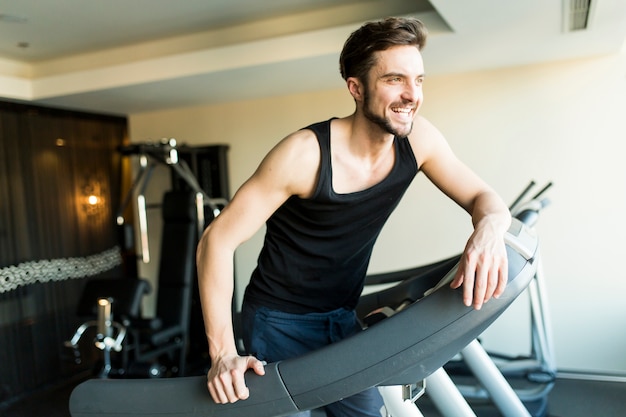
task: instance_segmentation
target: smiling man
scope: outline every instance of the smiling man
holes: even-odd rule
[[[298,356],[349,336],[360,330],[354,310],[362,290],[372,249],[382,227],[419,171],[444,193],[471,214],[474,230],[467,243],[458,273],[451,285],[454,289],[462,286],[464,304],[478,309],[491,298],[500,295],[507,282],[507,260],[503,237],[510,224],[508,209],[497,194],[456,157],[439,131],[417,113],[423,101],[424,66],[420,52],[426,40],[426,31],[422,23],[413,19],[390,18],[366,24],[348,37],[340,57],[340,69],[356,108],[352,115],[313,124],[286,137],[269,152],[253,175],[237,192],[230,203],[205,231],[198,247],[197,258],[200,290],[210,355],[212,362],[208,375],[208,390],[216,403],[244,401],[249,395],[243,374],[248,368],[263,376],[263,361],[272,362]],[[239,356],[235,345],[231,315],[233,284],[233,258],[235,249],[264,225],[266,229],[265,241],[245,296],[242,310],[244,341],[248,356]],[[375,388],[326,406],[327,416],[380,416],[383,403]]]

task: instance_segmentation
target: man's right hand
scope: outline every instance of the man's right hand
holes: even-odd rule
[[[264,363],[252,356],[246,356],[230,355],[216,358],[213,362],[211,367],[207,375],[207,386],[213,400],[218,404],[233,403],[239,400],[246,400],[249,396],[249,390],[245,383],[244,374],[248,369],[253,369],[256,374],[261,376],[265,374]]]

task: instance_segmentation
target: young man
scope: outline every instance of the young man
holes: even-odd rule
[[[361,292],[372,248],[380,230],[416,174],[420,170],[442,191],[471,215],[474,230],[467,243],[458,273],[451,285],[454,289],[462,286],[464,304],[478,309],[491,298],[500,295],[507,283],[507,261],[503,235],[511,223],[508,209],[497,195],[455,156],[438,130],[417,113],[423,99],[424,68],[420,51],[426,40],[426,31],[421,22],[411,19],[391,18],[365,25],[353,33],[346,42],[340,58],[341,73],[355,102],[356,110],[352,115],[315,124],[287,136],[267,155],[251,178],[239,189],[230,203],[204,233],[197,252],[200,291],[212,365],[208,375],[208,389],[215,402],[224,403],[247,399],[249,393],[243,376],[248,368],[263,376],[263,361],[272,362],[300,355],[353,334],[360,329],[353,310]],[[231,303],[233,287],[233,256],[236,248],[262,227],[265,222],[267,227],[264,245],[244,298],[243,313],[244,343],[250,356],[242,357],[237,354],[231,320]],[[375,388],[326,407],[328,416],[379,416],[382,402]]]

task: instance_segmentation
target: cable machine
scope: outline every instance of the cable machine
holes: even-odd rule
[[[117,213],[117,225],[132,231],[123,214],[131,202],[136,201],[139,236],[139,256],[132,258],[133,270],[138,259],[147,264],[151,260],[148,235],[149,228],[147,210],[151,208],[160,208],[163,222],[161,245],[161,255],[156,278],[159,288],[165,290],[157,293],[155,317],[148,319],[141,313],[141,299],[152,290],[150,283],[135,273],[120,278],[93,280],[86,284],[76,314],[87,319],[65,345],[73,349],[75,361],[80,364],[79,341],[90,327],[97,329],[94,344],[103,354],[103,366],[98,375],[102,378],[121,376],[162,376],[166,374],[184,375],[187,363],[197,367],[205,366],[206,359],[203,354],[208,352],[196,280],[195,251],[198,240],[207,224],[219,215],[228,202],[228,182],[226,166],[226,145],[193,146],[177,146],[176,139],[165,139],[158,143],[138,143],[120,148],[121,155],[139,158],[139,170]],[[171,170],[172,189],[165,191],[161,202],[150,205],[146,203],[146,190],[155,170],[160,164]],[[134,248],[136,243],[125,234],[125,249]],[[161,360],[162,353],[170,355],[170,361],[162,367]]]
[[[150,262],[150,255],[148,235],[147,208],[145,193],[156,166],[164,165],[172,169],[172,178],[175,186],[187,186],[196,193],[196,204],[198,224],[198,236],[201,235],[206,225],[206,214],[207,209],[215,219],[228,202],[227,178],[219,178],[218,180],[221,185],[220,197],[212,196],[201,185],[198,180],[198,167],[194,172],[184,156],[197,156],[197,151],[212,149],[217,150],[219,162],[225,163],[225,158],[218,153],[224,153],[227,148],[225,145],[217,145],[210,147],[200,147],[178,146],[175,138],[164,139],[157,143],[145,142],[128,145],[120,148],[120,152],[126,156],[137,156],[139,160],[139,170],[116,215],[117,224],[121,227],[126,223],[123,214],[134,197],[136,202],[138,221],[140,252],[140,258],[145,263]],[[226,167],[218,167],[219,174],[225,177]]]

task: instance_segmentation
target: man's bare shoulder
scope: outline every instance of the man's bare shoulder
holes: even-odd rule
[[[442,146],[448,146],[443,135],[432,123],[419,114],[414,121],[413,128],[409,136],[410,143],[417,160],[420,166]]]
[[[413,128],[409,136],[409,138],[418,140],[423,139],[431,139],[434,137],[441,136],[441,132],[428,120],[424,117],[418,114],[415,119],[413,124]]]
[[[320,162],[320,148],[315,133],[310,130],[304,129],[292,133],[280,141],[268,154],[260,166],[258,174],[270,178],[277,183],[281,183],[289,190],[290,194],[296,194],[304,197],[311,194],[316,183]]]
[[[299,167],[302,169],[309,167],[318,167],[320,158],[320,150],[318,141],[314,132],[308,129],[304,129],[292,133],[280,141],[270,153],[270,156],[277,158],[283,165]]]
[[[319,150],[319,143],[317,139],[316,135],[312,130],[308,129],[304,129],[293,132],[289,135],[280,142],[283,143],[287,146],[293,151],[312,151]]]

